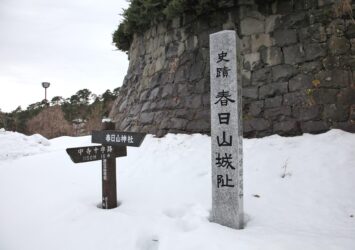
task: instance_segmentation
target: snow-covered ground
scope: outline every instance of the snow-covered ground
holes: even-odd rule
[[[208,218],[211,205],[211,190],[210,137],[201,135],[168,135],[160,140],[148,135],[140,148],[129,148],[127,158],[117,158],[118,197],[121,204],[117,209],[105,210],[96,208],[101,199],[101,166],[99,161],[79,164],[72,163],[66,154],[65,148],[92,144],[89,137],[62,137],[48,141],[39,136],[27,137],[17,133],[0,131],[0,250],[46,250],[89,249],[142,250],[250,250],[254,249],[271,250],[303,250],[314,249],[355,250],[355,135],[337,130],[323,134],[288,138],[273,136],[261,139],[244,139],[244,196],[246,225],[244,230],[235,230],[209,222]]]
[[[24,156],[33,155],[41,152],[45,152],[50,144],[48,140],[40,135],[36,134],[31,136],[27,136],[16,132],[10,132],[3,130],[5,129],[0,129],[0,162],[5,160],[18,158]]]

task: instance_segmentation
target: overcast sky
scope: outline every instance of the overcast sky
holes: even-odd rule
[[[103,1],[93,0],[0,0],[0,110],[8,112],[14,110],[20,104],[24,110],[29,104],[44,100],[44,90],[40,83],[48,80],[51,84],[48,90],[48,99],[58,95],[66,98],[75,93],[80,89],[87,88],[97,94],[101,94],[107,89],[113,89],[121,85],[128,67],[128,60],[126,54],[117,50],[112,44],[112,34],[121,20],[122,9],[128,7],[128,2],[124,0],[109,0]]]

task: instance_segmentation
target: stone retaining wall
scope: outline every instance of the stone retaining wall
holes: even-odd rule
[[[229,7],[207,16],[196,18],[186,14],[169,22],[165,22],[153,27],[141,35],[135,35],[129,53],[130,65],[119,95],[109,116],[115,121],[117,130],[148,132],[161,136],[169,132],[180,133],[210,133],[210,90],[209,67],[209,34],[226,29],[236,29],[240,38],[240,44],[243,93],[243,114],[244,136],[249,137],[260,137],[272,134],[295,135],[305,132],[314,133],[324,132],[331,128],[340,128],[348,131],[355,132],[355,36],[355,22],[347,12],[340,13],[333,8],[338,1],[323,0],[240,1],[228,1]]]

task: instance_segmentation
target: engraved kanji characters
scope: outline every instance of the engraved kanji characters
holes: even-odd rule
[[[224,124],[229,125],[230,115],[230,113],[218,113],[219,120],[219,124]]]
[[[229,142],[227,137],[226,139],[226,132],[224,131],[222,132],[223,136],[221,137],[223,137],[221,140],[219,136],[217,136],[217,142],[219,147],[224,146],[232,146],[232,142],[233,142],[232,138],[233,138],[231,134],[229,137]]]
[[[217,135],[215,139],[217,143],[219,149],[216,153],[215,163],[215,167],[220,168],[219,172],[223,171],[224,173],[217,175],[217,188],[227,187],[235,187],[233,179],[233,174],[229,171],[236,171],[231,152],[229,153],[233,144],[233,135],[229,135],[229,131],[232,131],[227,127],[223,127],[222,134]],[[219,125],[223,125],[226,126],[230,125],[231,118],[231,108],[229,104],[235,103],[236,102],[229,90],[224,87],[219,90],[215,96],[216,100],[213,104],[220,106],[221,112],[217,112]],[[228,64],[230,62],[227,51],[222,50],[218,55],[216,62],[218,65],[216,68],[216,78],[222,77],[222,82],[228,79],[228,74],[231,70]]]
[[[228,174],[224,175],[226,176],[222,175],[217,175],[217,188],[224,187],[233,187],[236,185],[232,184],[232,182],[233,180],[228,177]]]
[[[224,65],[222,66],[224,67],[217,67],[216,70],[216,76],[217,78],[222,76],[224,78],[228,77],[228,73],[231,69],[228,67]],[[226,62],[230,62],[228,61],[230,60],[226,59],[227,55],[227,52],[224,52],[222,49],[222,52],[218,54],[218,58],[217,63]]]
[[[225,91],[223,90],[217,94],[216,98],[218,98],[218,100],[214,103],[216,104],[220,103],[222,107],[223,106],[227,106],[228,104],[228,102],[230,102],[234,103],[236,101],[228,97],[231,97],[231,94],[229,94],[229,91]]]
[[[222,77],[220,76],[224,77],[228,77],[228,72],[232,69],[227,68],[229,67],[223,66],[225,67],[218,68],[220,67],[216,68],[216,77]]]
[[[224,52],[222,49],[222,52],[218,54],[218,58],[217,63],[219,63],[223,61],[225,62],[229,62],[229,60],[225,58],[227,56],[227,52]]]
[[[216,166],[228,169],[229,168],[235,170],[235,168],[232,164],[232,154],[229,154],[225,153],[225,155],[221,157],[221,155],[219,152],[217,155],[216,162]]]

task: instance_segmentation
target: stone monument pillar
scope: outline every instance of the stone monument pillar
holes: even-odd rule
[[[243,187],[242,140],[243,138],[241,118],[242,114],[241,95],[241,83],[237,79],[237,45],[236,32],[227,30],[216,33],[210,35],[210,68],[211,90],[211,129],[212,151],[212,206],[211,221],[226,226],[237,229],[243,229]]]

